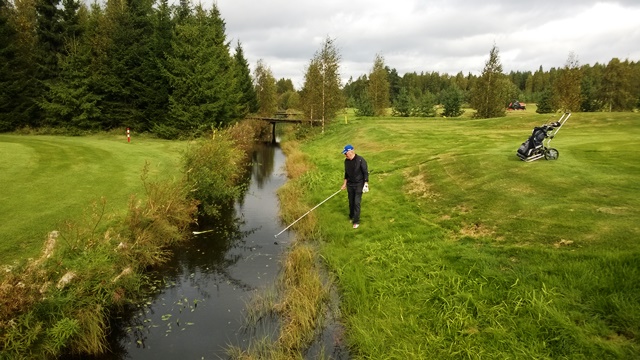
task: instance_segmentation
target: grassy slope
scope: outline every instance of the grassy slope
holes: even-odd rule
[[[178,175],[179,156],[186,143],[134,137],[129,144],[125,138],[106,135],[81,137],[47,136],[28,136],[0,134],[0,183],[2,187],[0,194],[0,264],[6,264],[14,260],[38,255],[48,231],[59,229],[62,221],[76,220],[91,203],[105,197],[107,201],[107,213],[125,211],[130,194],[142,192],[141,174],[146,160],[150,163],[150,179],[160,173],[164,176]]]
[[[309,204],[316,204],[340,187],[342,175],[342,146],[350,142],[369,161],[371,192],[364,195],[361,229],[352,230],[348,221],[346,195],[338,197],[317,209],[325,259],[339,278],[349,342],[358,358],[629,358],[640,357],[640,229],[636,223],[640,216],[640,150],[636,149],[640,135],[640,114],[573,114],[551,145],[560,151],[559,161],[521,162],[514,153],[535,126],[560,118],[526,111],[491,120],[449,119],[353,119],[347,124],[338,121],[320,138],[302,147],[317,168],[302,182],[309,188]]]

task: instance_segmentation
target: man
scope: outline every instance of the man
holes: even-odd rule
[[[349,216],[352,221],[354,230],[359,227],[360,219],[362,194],[369,191],[368,184],[368,169],[367,164],[364,158],[356,154],[352,145],[348,144],[344,148],[342,152],[345,156],[345,160],[344,164],[345,170],[344,181],[341,190],[347,189],[349,204]]]

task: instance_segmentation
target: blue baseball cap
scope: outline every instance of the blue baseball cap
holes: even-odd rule
[[[349,151],[354,149],[352,145],[349,144],[345,146],[342,152],[342,154],[345,154]]]

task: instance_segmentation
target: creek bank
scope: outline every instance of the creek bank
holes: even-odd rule
[[[289,245],[289,234],[281,236],[275,241],[273,236],[281,227],[278,215],[279,204],[276,193],[286,180],[284,172],[284,154],[277,146],[257,144],[252,152],[251,164],[247,170],[249,183],[240,199],[220,209],[216,218],[200,218],[190,240],[172,249],[173,255],[168,262],[151,273],[152,294],[138,306],[132,307],[117,318],[113,325],[109,354],[101,357],[85,357],[81,359],[151,359],[202,358],[207,359],[226,358],[229,346],[248,347],[254,338],[275,337],[278,331],[278,318],[265,319],[257,326],[248,327],[245,322],[247,315],[246,307],[254,296],[270,286],[278,276],[282,254]]]

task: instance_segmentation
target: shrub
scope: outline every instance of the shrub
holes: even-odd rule
[[[452,87],[444,91],[442,100],[444,108],[442,115],[446,117],[456,117],[460,116],[465,112],[462,110],[463,96],[462,92],[458,88]]]
[[[191,144],[185,153],[183,159],[183,169],[186,176],[186,183],[190,191],[190,198],[200,201],[200,213],[205,215],[212,216],[218,215],[221,205],[235,199],[241,194],[242,188],[238,185],[239,183],[244,156],[241,151],[235,151],[236,144],[228,137],[215,130],[210,139],[198,139]]]
[[[122,252],[128,255],[131,260],[136,262],[140,268],[161,264],[166,260],[169,254],[168,248],[185,239],[188,227],[193,223],[198,201],[189,197],[186,184],[179,182],[151,182],[147,180],[148,168],[146,163],[142,177],[146,194],[145,200],[139,200],[134,196],[130,197],[129,210],[125,222],[125,228],[123,232],[127,241]]]
[[[406,87],[402,87],[397,98],[393,103],[392,116],[407,117],[411,115],[412,109],[414,106],[414,102],[412,98],[407,91]]]
[[[431,92],[427,91],[420,98],[416,103],[416,105],[413,111],[413,116],[422,117],[435,117],[436,113],[435,107],[437,103],[436,98]]]
[[[355,113],[356,116],[374,116],[375,114],[373,104],[369,96],[368,92],[364,91],[366,92],[358,98],[356,102],[357,109]]]
[[[542,114],[549,113],[553,113],[554,111],[553,103],[552,94],[550,90],[545,90],[541,95],[541,96],[537,104],[537,107],[536,112]]]

